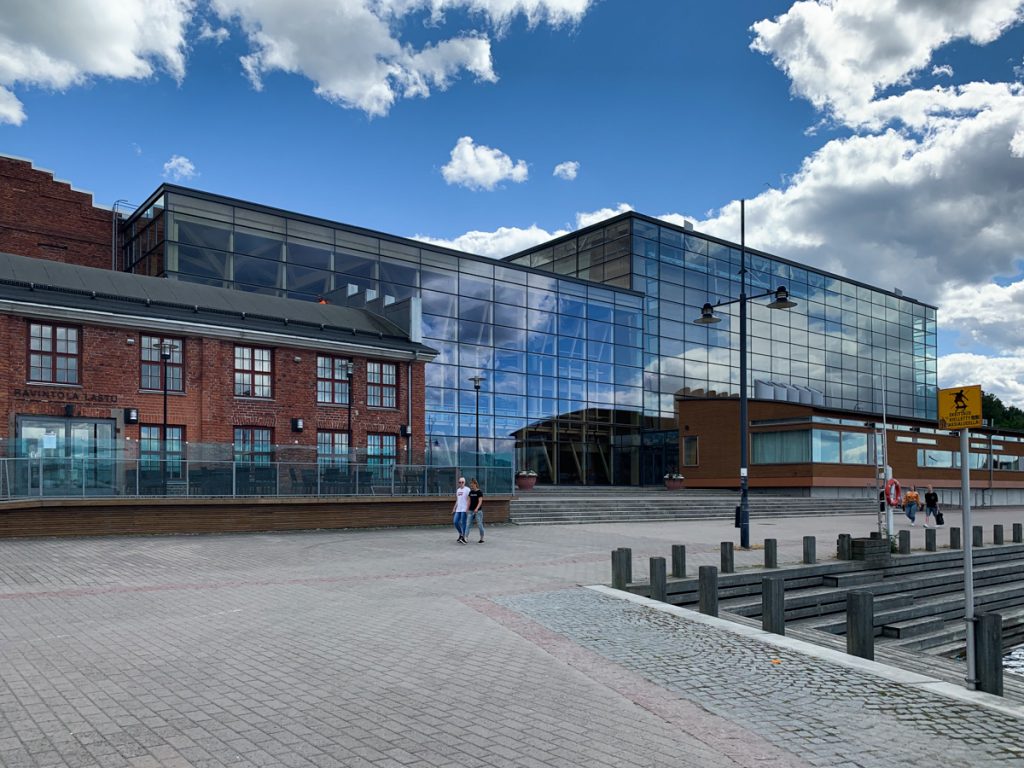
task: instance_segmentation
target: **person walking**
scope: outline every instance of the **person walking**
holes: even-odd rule
[[[483,511],[482,507],[484,494],[475,478],[471,478],[469,484],[470,489],[469,493],[468,522],[467,520],[466,533],[475,523],[478,527],[480,537],[478,543],[484,543],[484,530]]]
[[[460,477],[458,480],[455,503],[453,510],[453,524],[459,535],[457,539],[457,543],[467,543],[465,538],[466,530],[466,522],[469,499],[469,490],[466,486],[466,481],[464,477]]]
[[[933,487],[929,485],[925,494],[924,499],[925,518],[924,527],[928,528],[929,518],[932,518],[936,527],[943,525],[940,514],[938,499],[938,494],[934,492]]]
[[[904,505],[905,513],[910,521],[911,526],[916,525],[916,514],[920,505],[920,495],[917,491],[915,486],[911,486],[904,495]]]

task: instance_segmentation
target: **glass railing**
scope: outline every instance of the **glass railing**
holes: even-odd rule
[[[475,477],[486,494],[512,494],[513,472],[507,467],[445,467],[401,464],[278,462],[258,463],[191,459],[151,460],[99,458],[0,458],[0,499],[89,497],[278,497],[315,496],[393,496],[454,495],[458,476]]]

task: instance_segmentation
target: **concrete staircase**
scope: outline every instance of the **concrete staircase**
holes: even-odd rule
[[[719,601],[720,613],[761,621],[761,579],[767,574],[786,577],[785,605],[786,631],[822,638],[823,644],[830,645],[825,636],[841,637],[845,634],[846,595],[851,591],[868,591],[873,594],[876,648],[949,657],[963,652],[965,636],[962,550],[893,556],[890,566],[872,570],[859,561],[837,561],[765,571],[761,569],[719,575]],[[997,612],[1003,616],[1003,644],[1006,651],[1024,643],[1024,545],[1013,544],[975,548],[974,575],[976,613]],[[698,579],[669,579],[668,602],[694,608],[698,602]],[[630,591],[647,594],[647,584],[629,584]]]
[[[732,518],[740,499],[737,491],[700,490],[696,489],[669,491],[660,486],[642,488],[539,486],[528,492],[519,492],[510,503],[510,522],[521,525],[548,524],[662,521],[713,518]],[[871,499],[823,499],[807,497],[752,493],[749,498],[752,514],[763,516],[841,514],[850,513],[872,513],[877,511],[877,504]]]

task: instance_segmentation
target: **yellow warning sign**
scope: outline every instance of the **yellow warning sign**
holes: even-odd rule
[[[982,392],[980,384],[962,387],[943,389],[938,390],[938,424],[941,429],[962,429],[982,426]]]

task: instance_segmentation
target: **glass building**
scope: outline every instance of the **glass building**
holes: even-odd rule
[[[716,309],[726,322],[710,327],[693,323],[705,302],[727,301],[740,295],[740,250],[737,245],[631,212],[498,261],[403,238],[166,184],[124,223],[121,235],[122,268],[134,272],[313,301],[355,292],[421,301],[423,342],[440,353],[426,368],[426,460],[436,464],[484,464],[497,460],[536,470],[542,483],[634,485],[656,483],[680,461],[675,399],[679,393],[736,395],[739,388],[738,305]],[[889,415],[935,419],[936,321],[934,306],[747,248],[748,295],[785,285],[798,306],[775,312],[754,301],[749,302],[749,390],[752,397],[783,391],[803,392],[825,407],[881,413],[883,393]],[[485,377],[478,394],[470,378]],[[482,457],[475,456],[478,433]]]

